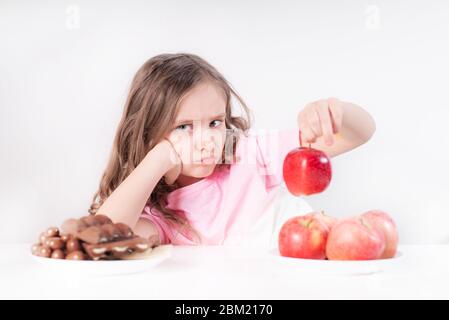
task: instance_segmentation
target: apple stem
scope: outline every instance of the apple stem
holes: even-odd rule
[[[371,225],[366,222],[362,217],[360,220],[362,225],[367,228],[370,229],[371,229]]]
[[[302,146],[302,139],[301,130],[299,130],[299,142],[301,148]],[[311,143],[309,143],[308,146],[309,150],[311,147]]]
[[[304,221],[301,221],[300,224],[306,228],[309,228],[309,226],[312,222],[312,219],[308,219]]]

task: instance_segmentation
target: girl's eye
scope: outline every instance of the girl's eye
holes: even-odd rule
[[[185,131],[191,129],[193,129],[193,125],[191,124],[183,124],[181,125],[180,125],[175,128],[176,130]],[[210,123],[210,127],[214,128],[219,126],[221,125],[223,121],[221,120],[215,120]]]
[[[217,127],[221,125],[222,121],[220,120],[215,120],[211,122],[212,127]],[[215,126],[214,124],[215,122]]]
[[[191,125],[189,124],[182,124],[175,128],[177,130],[185,131],[187,129],[191,127]]]

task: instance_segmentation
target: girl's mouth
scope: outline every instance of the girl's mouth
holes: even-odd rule
[[[215,158],[213,157],[209,157],[205,158],[202,158],[201,163],[204,164],[213,164],[215,162]]]

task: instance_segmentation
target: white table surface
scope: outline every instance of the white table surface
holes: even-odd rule
[[[101,277],[83,276],[71,273],[56,274],[35,261],[30,254],[29,245],[12,245],[2,244],[1,248],[0,263],[0,298],[5,299],[51,299],[55,298],[116,299],[344,299],[348,298],[363,299],[406,299],[449,298],[449,245],[434,245],[400,246],[401,257],[389,263],[379,272],[360,275],[332,274],[329,270],[322,272],[318,269],[304,269],[299,261],[277,257],[266,250],[243,247],[215,246],[174,246],[170,258],[149,270],[142,273]]]

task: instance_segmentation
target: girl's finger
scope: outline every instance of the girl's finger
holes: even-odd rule
[[[181,161],[180,158],[180,154],[177,144],[177,142],[174,143],[173,140],[175,139],[163,138],[167,141],[168,141],[171,146],[172,151],[171,156],[171,160],[173,164],[177,164]]]
[[[301,146],[308,143],[315,143],[316,141],[316,137],[314,133],[309,126],[307,122],[303,121],[300,123],[301,139]]]
[[[306,112],[305,116],[311,129],[314,133],[316,137],[318,137],[322,136],[323,133],[322,130],[319,116],[315,108],[312,107]]]
[[[342,102],[335,98],[330,98],[329,100],[328,98],[329,104],[329,109],[331,114],[331,118],[333,127],[333,133],[337,133],[341,131],[342,125],[343,115]]]
[[[323,133],[324,140],[327,145],[332,145],[333,143],[333,131],[331,118],[329,110],[327,101],[323,100],[322,100],[318,102],[318,104],[317,111],[319,116]]]

